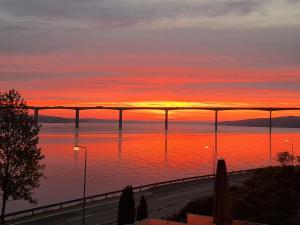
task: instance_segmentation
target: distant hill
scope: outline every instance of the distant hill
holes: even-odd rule
[[[269,127],[269,118],[256,118],[254,119],[237,120],[231,121],[227,121],[219,122],[219,125],[230,126],[237,126],[260,127]],[[289,116],[285,117],[276,117],[272,118],[272,126],[275,127],[298,128],[300,128],[300,116]],[[39,115],[39,123],[72,123],[76,122],[74,118],[70,118],[51,116],[43,115]],[[107,119],[87,118],[80,119],[80,123],[118,123],[118,119]],[[171,123],[180,123],[187,124],[185,123],[196,124],[211,124],[207,122],[193,121],[168,121]],[[123,122],[132,123],[146,123],[150,121],[145,121],[123,120]],[[151,121],[151,123],[161,123],[161,121]]]
[[[43,115],[39,115],[39,123],[75,123],[75,119],[74,118],[70,118],[51,116]],[[82,118],[81,120],[80,118],[80,123],[118,123],[118,119],[107,119],[87,118]],[[171,123],[194,124],[210,124],[210,122],[204,121],[175,121],[173,120],[168,122],[171,124]],[[137,120],[124,120],[123,118],[123,122],[130,123],[150,123],[148,122],[155,123],[162,123],[164,122],[163,118],[161,121],[151,121],[143,120],[145,121]]]
[[[239,126],[258,127],[268,127],[269,125],[269,118],[257,118],[253,119],[238,120],[232,121],[224,121],[219,123],[219,125],[232,126]],[[295,128],[300,128],[300,116],[289,116],[285,117],[276,117],[272,118],[272,126],[275,127]]]
[[[70,118],[58,117],[53,116],[39,115],[39,123],[74,123],[75,121],[75,119],[74,118]],[[80,119],[81,124],[82,123],[99,122],[117,122],[117,120],[102,119],[90,118],[82,118],[84,119]]]

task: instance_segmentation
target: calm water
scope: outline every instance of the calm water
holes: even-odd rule
[[[72,147],[78,144],[88,147],[87,186],[88,195],[111,191],[123,188],[126,184],[138,185],[185,177],[212,173],[213,167],[213,149],[204,149],[204,146],[214,144],[213,126],[200,124],[170,124],[169,132],[165,134],[162,123],[124,123],[124,128],[122,134],[118,130],[116,124],[97,123],[93,124],[84,124],[76,131],[73,124],[44,124],[40,136],[40,145],[45,156],[44,164],[46,165],[45,174],[47,178],[43,180],[40,188],[34,192],[39,201],[38,206],[82,197],[82,188],[84,151],[74,152]],[[218,140],[218,158],[225,158],[230,171],[270,165],[269,142],[268,128],[226,127],[221,125]],[[284,142],[284,138],[294,138],[294,155],[300,155],[298,144],[300,129],[275,128],[272,137],[272,151],[271,158],[273,164],[277,164],[274,159],[278,151],[291,150],[291,143]],[[29,208],[33,206],[21,201],[15,201],[8,204],[8,212]]]

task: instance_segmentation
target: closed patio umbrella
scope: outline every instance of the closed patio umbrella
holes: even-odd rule
[[[233,223],[232,216],[232,209],[231,200],[230,196],[228,179],[226,165],[225,160],[221,159],[222,160],[218,160],[217,169],[215,180],[214,189],[214,199],[213,218],[214,224],[219,225],[230,225]]]

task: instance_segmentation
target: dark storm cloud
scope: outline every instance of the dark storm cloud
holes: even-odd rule
[[[0,54],[16,53],[32,54],[57,53],[66,52],[80,57],[82,52],[113,55],[137,53],[145,55],[155,55],[160,53],[194,55],[207,55],[213,58],[223,57],[227,60],[213,60],[209,62],[189,59],[184,61],[187,65],[203,65],[216,64],[220,66],[237,64],[241,65],[262,66],[299,65],[300,54],[298,46],[300,34],[299,27],[295,23],[300,20],[289,10],[298,8],[289,6],[285,1],[296,2],[295,0],[274,0],[269,1],[251,0],[134,0],[0,0]],[[168,23],[159,28],[151,25],[168,19]],[[291,17],[276,18],[278,11],[280,16],[285,13]],[[168,25],[177,25],[177,22],[182,22],[180,28],[175,26],[171,29]],[[215,21],[220,27],[212,28]],[[242,21],[247,17],[250,21]],[[109,61],[117,60],[117,56]],[[103,63],[105,57],[101,57]],[[165,60],[161,63],[166,64]]]
[[[298,91],[300,83],[295,81],[291,82],[286,81],[282,82],[264,82],[258,81],[256,82],[235,82],[225,83],[225,84],[221,82],[213,82],[204,84],[200,83],[194,84],[185,84],[185,88],[187,88],[191,89],[191,90],[200,88],[213,89],[227,88],[230,89],[238,89],[242,88],[244,90],[252,89],[261,90],[281,90]]]
[[[300,3],[300,0],[285,0],[288,2],[286,3],[296,4]]]
[[[124,26],[133,25],[145,22],[149,22],[163,18],[171,18],[183,16],[187,17],[202,16],[213,17],[231,14],[245,15],[254,10],[258,10],[263,2],[256,0],[248,1],[242,0],[236,1],[192,1],[170,0],[158,1],[142,0],[138,1],[130,0],[119,1],[105,0],[53,0],[49,1],[41,0],[2,0],[0,3],[0,8],[13,16],[18,17],[31,18],[31,21],[42,19],[55,20],[83,20],[87,22],[110,26]]]

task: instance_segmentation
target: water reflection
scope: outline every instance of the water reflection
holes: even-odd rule
[[[109,141],[109,143],[114,143],[117,154],[115,155],[120,163],[124,157],[123,149],[124,147],[130,151],[132,147],[130,142],[129,144],[124,137],[123,130],[119,129],[111,132],[112,133],[93,132],[89,133],[86,129],[82,129],[78,128],[76,129],[72,129],[74,139],[73,144],[75,146],[80,144],[80,141],[85,140],[89,144],[91,140],[87,140],[86,138],[97,136],[99,140],[104,141],[104,143],[108,143],[107,137],[109,134],[113,141]],[[229,148],[229,145],[233,144],[232,148],[237,148],[237,145],[235,143],[243,143],[238,146],[244,146],[247,140],[240,140],[237,138],[232,140],[234,143],[224,143],[224,137],[229,133],[235,134],[235,129],[241,131],[242,128],[229,127],[230,131],[227,127],[220,126],[219,128],[211,130],[210,136],[210,140],[199,148],[203,148],[208,142],[212,144],[213,149],[211,149],[212,153],[212,157],[209,157],[209,162],[212,168],[216,168],[216,164],[219,156],[225,158],[224,149]],[[161,157],[164,167],[168,167],[170,159],[169,150],[170,138],[173,138],[174,134],[172,130],[170,131],[164,131],[160,133],[161,141],[163,138],[163,146],[157,146],[153,147],[157,150],[160,149],[163,151],[162,157]],[[276,139],[276,132],[275,134],[270,130],[265,134],[264,134],[268,143],[265,147],[268,146],[265,152],[265,162],[269,164],[266,165],[272,165],[272,161],[274,161],[274,157],[272,149],[272,139]],[[74,166],[78,166],[75,164],[78,160],[78,153],[74,152]],[[250,130],[253,129],[258,129],[258,131],[253,132],[263,133],[267,131],[265,130],[262,132],[262,128],[246,128]],[[139,133],[135,134],[131,133],[126,130],[126,136],[139,136]],[[145,149],[152,146],[141,146]],[[111,147],[106,147],[108,151],[113,148]],[[257,144],[262,141],[257,140]],[[177,149],[177,146],[173,147],[173,148]],[[190,144],[184,143],[188,146]],[[260,147],[258,144],[257,146],[259,149]],[[148,143],[152,143],[152,139],[151,141]],[[126,153],[127,156],[127,150]]]
[[[118,157],[119,163],[122,159],[122,151],[123,137],[122,138],[123,134],[123,133],[121,129],[119,129],[118,138]]]
[[[78,146],[79,144],[79,128],[75,128],[74,135],[74,146]],[[73,147],[72,149],[70,149],[71,152],[72,150],[74,154],[73,153],[74,157],[74,161],[73,159],[74,164],[73,165],[75,170],[78,166],[78,151],[73,151]]]
[[[168,132],[169,131],[165,130],[164,141],[164,154],[165,152],[164,157],[164,164],[167,168],[168,162]]]
[[[79,128],[75,128],[74,133],[74,146],[78,146],[79,144]]]
[[[269,135],[269,165],[272,166],[272,129],[270,126]]]
[[[113,128],[113,125],[99,124],[83,124],[81,128],[75,130],[72,124],[45,124],[40,135],[40,142],[43,153],[46,157],[44,161],[46,165],[45,174],[48,178],[43,181],[40,189],[35,192],[35,197],[39,198],[39,206],[80,197],[84,159],[82,154],[73,152],[73,146],[83,144],[89,147],[87,190],[89,195],[120,189],[129,184],[138,185],[212,173],[214,160],[221,157],[226,159],[229,171],[247,169],[269,165],[273,160],[273,165],[277,165],[275,158],[277,153],[286,149],[291,150],[290,145],[282,140],[294,137],[294,155],[300,155],[300,151],[298,139],[300,139],[299,129],[281,129],[273,128],[271,137],[267,128],[229,127],[219,126],[218,137],[218,148],[216,152],[211,149],[203,149],[206,144],[215,145],[214,127],[210,125],[189,124],[185,125],[173,125],[169,131],[165,132],[159,124],[147,124],[147,130],[142,130],[140,124],[128,124],[125,130],[121,131]],[[15,211],[17,207],[12,205],[11,210]]]

